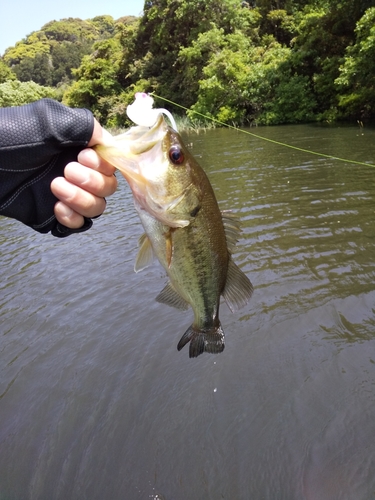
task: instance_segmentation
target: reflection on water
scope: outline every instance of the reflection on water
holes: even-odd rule
[[[41,499],[152,499],[175,500],[207,499],[364,500],[375,497],[375,454],[372,442],[375,431],[375,262],[374,255],[375,169],[320,158],[225,129],[187,137],[193,151],[209,174],[222,207],[240,212],[244,231],[234,258],[255,285],[255,293],[247,308],[232,316],[224,304],[220,315],[228,344],[222,356],[204,355],[194,361],[175,349],[179,339],[191,322],[191,311],[181,313],[153,301],[166,282],[163,271],[157,265],[136,275],[133,270],[137,241],[142,231],[125,182],[109,203],[108,214],[95,222],[94,230],[62,240],[36,234],[16,222],[4,219],[0,220],[0,252],[2,267],[0,306],[0,500]],[[367,129],[362,136],[355,127],[322,127],[309,125],[251,129],[263,136],[309,149],[365,162],[375,163],[375,130]]]

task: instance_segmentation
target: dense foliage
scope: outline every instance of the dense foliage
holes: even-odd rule
[[[33,102],[42,98],[56,98],[56,91],[52,88],[41,86],[34,82],[21,82],[17,80],[9,80],[0,84],[0,107],[14,106],[21,105]]]
[[[375,0],[247,0],[145,0],[143,15],[139,18],[125,17],[115,21],[108,15],[84,21],[73,19],[53,21],[6,51],[0,66],[0,82],[17,78],[22,81],[31,80],[41,85],[59,89],[56,96],[71,106],[89,107],[103,123],[114,126],[126,124],[125,109],[137,91],[152,91],[189,109],[189,117],[193,120],[203,115],[225,122],[240,124],[253,122],[270,124],[350,118],[360,120],[375,117]]]
[[[111,16],[101,16],[86,21],[71,18],[58,21],[52,21],[43,26],[40,31],[32,33],[13,47],[7,49],[2,60],[10,67],[20,81],[26,82],[31,80],[41,85],[47,85],[57,86],[72,80],[72,70],[79,66],[84,55],[91,53],[94,41],[112,37],[115,29],[115,22]]]

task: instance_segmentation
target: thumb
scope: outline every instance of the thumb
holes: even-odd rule
[[[112,140],[112,136],[108,131],[104,129],[96,119],[94,119],[94,127],[92,136],[88,144],[88,147],[91,147],[97,144],[107,144],[111,142]]]

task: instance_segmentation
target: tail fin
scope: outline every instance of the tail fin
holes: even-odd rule
[[[177,346],[178,352],[190,341],[189,352],[189,358],[196,357],[205,352],[217,354],[222,352],[225,346],[224,335],[220,322],[218,322],[218,325],[214,326],[210,329],[204,329],[200,330],[193,327],[193,325],[189,327],[180,340]]]

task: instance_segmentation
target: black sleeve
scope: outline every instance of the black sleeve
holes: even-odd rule
[[[50,99],[43,99],[34,103],[18,107],[0,108],[0,215],[17,219],[42,234],[51,231],[53,235],[61,237],[88,229],[93,223],[87,218],[83,227],[78,230],[71,230],[58,223],[54,215],[54,206],[57,200],[50,190],[50,183],[55,177],[63,176],[64,167],[71,161],[76,161],[78,153],[86,147],[92,136],[94,125],[93,115],[87,109],[72,109]]]

